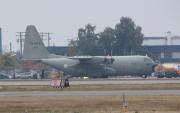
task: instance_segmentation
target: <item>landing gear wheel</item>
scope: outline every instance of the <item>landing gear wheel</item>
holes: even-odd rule
[[[144,78],[147,78],[147,75],[143,75],[140,77]]]
[[[64,83],[64,87],[70,87],[69,80],[68,78],[65,78]]]

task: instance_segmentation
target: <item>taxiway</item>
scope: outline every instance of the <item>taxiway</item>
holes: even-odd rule
[[[97,79],[81,80],[71,80],[70,78],[70,84],[73,85],[81,85],[85,84],[94,85],[113,84],[155,84],[176,83],[180,83],[180,79]],[[50,80],[0,80],[0,85],[33,85],[31,86],[36,85],[49,85]]]
[[[120,91],[27,91],[21,92],[17,91],[19,92],[14,91],[12,92],[0,92],[0,96],[17,96],[19,97],[24,96],[22,97],[27,96],[122,96],[124,94],[128,96],[162,96],[160,95],[165,96],[180,96],[180,90],[132,90],[134,91],[130,90],[122,90]]]

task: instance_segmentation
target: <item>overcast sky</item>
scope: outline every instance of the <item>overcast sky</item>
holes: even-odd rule
[[[82,27],[89,23],[96,26],[96,32],[101,32],[104,28],[108,26],[114,28],[115,24],[119,23],[121,17],[123,16],[132,18],[134,22],[138,25],[142,27],[142,30],[145,36],[165,36],[167,31],[171,31],[173,35],[180,35],[180,0],[0,0],[0,26],[2,29],[3,46],[9,49],[9,43],[12,42],[13,46],[13,50],[17,50],[19,48],[19,44],[16,43],[16,32],[25,31],[27,25],[35,25],[40,32],[52,32],[52,40],[51,44],[54,42],[56,46],[61,45],[67,45],[69,39],[76,38],[77,36],[77,30]]]

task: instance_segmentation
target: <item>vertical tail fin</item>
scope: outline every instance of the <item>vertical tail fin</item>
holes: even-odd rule
[[[27,26],[25,34],[24,48],[23,53],[23,59],[28,60],[39,60],[43,58],[48,58],[49,54],[49,53],[46,48],[38,32],[35,27],[36,26],[30,25],[28,26]]]

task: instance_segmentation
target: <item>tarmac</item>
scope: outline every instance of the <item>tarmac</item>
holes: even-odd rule
[[[3,96],[26,96],[24,97],[33,96],[121,96],[124,94],[128,96],[162,96],[160,95],[167,96],[180,96],[180,90],[131,90],[105,91],[65,91],[61,90],[59,91],[1,91],[0,94],[1,98]],[[96,84],[137,84],[152,84],[171,83],[180,83],[180,79],[88,79],[86,80],[70,80],[70,84],[73,85],[80,85],[87,84],[91,85]],[[5,85],[49,85],[49,82],[52,80],[0,80],[0,86]]]
[[[132,79],[95,79],[79,80],[71,80],[70,78],[70,84],[73,85],[83,85],[87,84],[92,85],[96,85],[101,84],[99,85],[108,84],[154,84],[171,83],[180,83],[180,79],[134,79],[130,78]],[[0,85],[33,85],[31,86],[36,85],[49,85],[49,84],[51,80],[0,80]]]
[[[19,97],[24,96],[22,97],[37,96],[121,96],[125,94],[127,96],[163,96],[161,95],[166,96],[180,96],[180,90],[132,90],[134,91],[130,90],[123,90],[119,91],[30,91],[18,92],[20,91],[16,92],[17,91],[9,92],[11,91],[5,92],[0,92],[0,97],[4,97],[11,96]]]

